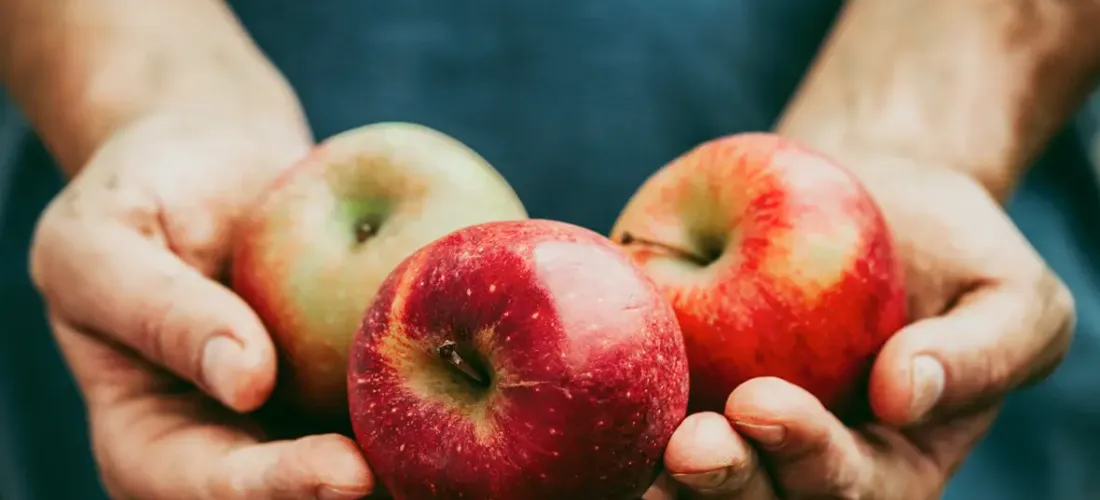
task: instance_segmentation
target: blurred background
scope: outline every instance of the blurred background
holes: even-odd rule
[[[296,87],[319,139],[368,122],[400,120],[424,123],[458,137],[501,168],[535,216],[552,215],[605,233],[625,200],[651,170],[696,143],[728,132],[770,129],[835,17],[840,1],[684,2],[675,9],[649,9],[627,1],[586,2],[570,16],[544,2],[481,1],[440,4],[424,0],[380,3],[331,0],[231,1],[253,36]],[[27,250],[37,215],[63,184],[55,164],[13,105],[0,98],[0,500],[94,499],[97,481],[79,397],[47,329],[41,303],[27,276]],[[1063,417],[1048,418],[1076,398],[1072,388],[1100,383],[1100,371],[1086,360],[1100,358],[1100,332],[1086,329],[1099,324],[1100,200],[1093,150],[1100,100],[1094,102],[1054,141],[1010,206],[1014,218],[1075,292],[1082,326],[1068,361],[1047,390],[1014,395],[993,433],[1006,439],[989,440],[978,450],[984,471],[967,464],[957,481],[996,471],[1036,471],[1064,453],[1088,454],[1064,463],[1100,464],[1100,435],[1091,451],[1071,445],[1100,417],[1100,401]],[[1043,472],[1056,480],[1019,498],[1072,499],[1087,487],[1100,492],[1100,474],[1063,467]],[[1003,476],[1005,492],[1027,487],[1011,473]],[[1035,429],[1031,418],[1042,411],[1054,428]],[[573,200],[605,200],[598,204],[561,202],[564,188]],[[616,144],[622,152],[610,156],[598,143]],[[570,154],[544,159],[542,151],[565,150]],[[624,173],[607,166],[638,165]],[[556,168],[528,169],[523,166],[549,164]],[[583,47],[604,47],[599,53],[586,53]],[[517,134],[517,140],[497,137],[504,133]]]

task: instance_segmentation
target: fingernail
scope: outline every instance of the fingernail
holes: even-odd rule
[[[238,382],[238,377],[244,362],[244,350],[240,343],[226,336],[218,335],[208,340],[204,347],[201,365],[203,381],[208,389],[214,396],[225,404],[232,405],[236,393],[235,386]]]
[[[910,409],[911,421],[918,421],[924,418],[938,402],[943,392],[945,384],[945,373],[942,364],[932,356],[926,355],[918,355],[912,361],[912,400]]]
[[[782,445],[786,438],[787,434],[787,429],[781,425],[760,424],[739,422],[735,422],[734,424],[737,431],[741,434],[762,445],[775,448]]]
[[[733,467],[725,467],[723,468],[707,472],[686,474],[673,474],[672,477],[678,482],[698,493],[706,494],[719,492],[725,489],[731,482],[734,472]]]
[[[367,494],[360,490],[352,489],[348,489],[329,486],[324,486],[318,490],[318,496],[320,500],[353,500],[362,498]]]

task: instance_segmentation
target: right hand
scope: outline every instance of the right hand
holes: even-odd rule
[[[223,109],[218,116],[174,116],[141,120],[115,134],[97,150],[78,176],[55,198],[40,219],[32,249],[32,275],[47,304],[50,324],[87,405],[95,458],[106,488],[113,498],[156,499],[358,499],[372,492],[374,480],[354,441],[335,433],[270,442],[259,424],[246,414],[264,404],[275,384],[276,358],[274,346],[258,317],[236,294],[215,280],[223,272],[234,222],[274,177],[307,151],[311,139],[300,122],[286,128],[266,120],[227,118]]]

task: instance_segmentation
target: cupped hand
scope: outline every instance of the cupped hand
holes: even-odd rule
[[[971,178],[948,169],[930,167],[894,157],[838,159],[856,168],[889,220],[907,271],[909,301],[914,322],[897,333],[883,348],[872,369],[869,392],[875,422],[849,429],[806,391],[773,377],[751,380],[733,391],[722,414],[702,413],[689,416],[674,435],[664,458],[668,476],[647,493],[646,499],[690,498],[751,500],[833,498],[898,500],[938,498],[958,466],[989,428],[1006,393],[1047,377],[1068,350],[1075,319],[1072,295],[1025,240],[995,200]]]
[[[140,120],[110,138],[44,212],[36,232],[32,253],[32,275],[48,306],[49,319],[62,352],[77,381],[88,410],[94,453],[106,488],[114,498],[187,499],[361,498],[370,492],[374,481],[353,441],[336,434],[309,436],[294,440],[268,441],[262,427],[246,413],[263,405],[275,384],[276,358],[274,347],[260,320],[242,300],[217,280],[224,266],[235,220],[277,173],[306,152],[311,140],[300,124],[289,127],[175,116]]]

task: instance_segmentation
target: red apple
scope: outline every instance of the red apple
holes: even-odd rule
[[[424,247],[402,263],[384,282],[355,339],[349,367],[348,382],[353,428],[368,462],[389,492],[398,500],[436,499],[551,500],[577,499],[636,500],[653,480],[670,435],[685,416],[688,393],[687,359],[673,310],[651,282],[616,245],[597,233],[561,222],[533,220],[484,224],[460,230]]]
[[[709,141],[679,157],[650,177],[630,200],[613,229],[612,236],[654,280],[673,304],[683,331],[691,368],[691,410],[722,410],[730,393],[740,384],[755,377],[776,376],[806,389],[841,417],[866,408],[866,378],[876,352],[907,320],[903,273],[888,227],[875,202],[849,171],[817,153],[773,134],[745,133]]]
[[[258,312],[271,333],[281,355],[278,396],[312,418],[347,421],[346,378],[348,349],[365,311],[384,278],[398,263],[423,245],[461,227],[491,221],[527,218],[524,208],[506,181],[481,157],[456,140],[426,127],[403,123],[382,123],[351,130],[330,138],[274,183],[239,230],[232,266],[232,283],[236,291]]]

